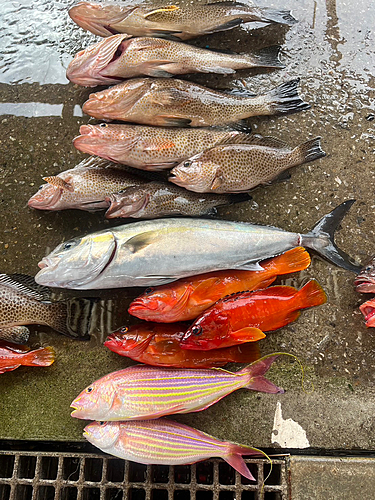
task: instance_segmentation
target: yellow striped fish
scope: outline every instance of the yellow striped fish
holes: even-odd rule
[[[75,410],[70,414],[76,418],[108,421],[119,420],[134,420],[155,419],[165,415],[200,411],[205,409],[237,389],[243,388],[270,393],[281,393],[285,392],[263,376],[278,356],[277,354],[271,354],[256,361],[235,373],[218,368],[210,369],[192,369],[162,368],[143,365],[132,366],[122,370],[111,373],[96,381],[88,387],[72,402],[71,406]]]
[[[120,458],[144,464],[180,465],[193,463],[213,457],[219,457],[223,459],[241,474],[251,480],[255,480],[243,460],[241,455],[260,455],[264,453],[258,449],[229,442],[221,441],[207,434],[182,424],[165,419],[153,420],[126,422],[93,422],[85,427],[83,435],[89,442],[103,451]]]

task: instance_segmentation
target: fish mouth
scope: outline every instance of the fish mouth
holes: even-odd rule
[[[150,305],[152,304],[146,306],[141,300],[138,301],[136,300],[129,306],[128,311],[131,315],[132,313],[133,312],[140,311],[144,311],[151,310],[153,311],[159,308],[157,304]]]
[[[375,293],[375,279],[373,279],[367,276],[362,276],[358,275],[354,282],[354,284],[357,292],[362,293]]]
[[[364,316],[367,328],[368,327],[375,327],[375,300],[371,300],[366,302],[359,307],[360,310]]]

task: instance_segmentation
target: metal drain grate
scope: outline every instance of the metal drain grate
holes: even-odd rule
[[[253,483],[244,478],[223,461],[217,459],[186,466],[146,466],[102,455],[85,453],[70,453],[24,452],[0,451],[0,500],[190,500],[287,500],[286,465],[283,460],[273,460],[273,471],[262,490],[262,482],[269,472],[269,464],[266,460],[244,459],[257,481]]]

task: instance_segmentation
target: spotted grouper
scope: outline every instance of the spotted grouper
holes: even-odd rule
[[[252,116],[271,115],[294,113],[311,107],[301,99],[298,94],[299,78],[282,84],[267,93],[249,97],[248,92],[243,95],[231,94],[215,90],[183,80],[164,78],[134,78],[97,93],[91,94],[83,106],[83,112],[98,119],[113,120],[118,120],[148,125],[184,127],[189,126],[193,127],[218,126],[233,123]]]
[[[320,136],[302,144],[293,149],[283,143],[272,138],[264,138],[263,145],[260,139],[260,145],[244,144],[218,146],[202,152],[183,162],[171,171],[170,181],[189,190],[201,193],[225,193],[246,192],[260,185],[269,184],[288,169],[325,156],[325,154],[320,145]]]
[[[122,80],[139,76],[168,77],[190,73],[208,73],[231,74],[240,69],[260,67],[277,68],[284,68],[279,59],[280,46],[272,46],[247,54],[232,54],[195,47],[183,43],[157,38],[149,38],[145,37],[135,38],[120,34],[108,38],[79,52],[68,66],[66,75],[69,80],[77,84],[90,87],[98,85],[117,83]]]
[[[229,1],[207,2],[196,1],[192,2],[177,0],[171,4],[158,2],[152,5],[143,2],[128,4],[124,2],[106,3],[80,2],[69,10],[70,17],[81,27],[97,35],[105,37],[120,33],[125,33],[136,36],[166,37],[181,40],[186,40],[199,36],[232,29],[243,23],[255,22],[274,23],[292,25],[297,22],[289,11],[258,7],[251,2],[247,4]]]

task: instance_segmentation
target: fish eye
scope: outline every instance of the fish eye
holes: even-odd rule
[[[62,248],[63,250],[67,250],[75,246],[76,244],[75,242],[71,241],[69,242],[65,242],[67,243],[63,244]]]
[[[197,336],[201,335],[202,331],[202,327],[200,326],[193,326],[191,330],[193,334],[193,335]]]
[[[106,422],[104,421],[100,421],[99,424],[101,426],[105,425]]]
[[[369,272],[372,271],[373,267],[374,266],[368,266],[365,268],[365,272]]]
[[[94,387],[88,387],[86,390],[87,394],[88,393],[92,392],[93,388]]]
[[[122,327],[120,331],[121,334],[124,334],[128,332],[129,328],[130,327],[125,326],[127,327]]]
[[[153,292],[153,288],[149,287],[150,288],[146,288],[146,290],[144,292],[145,295],[147,295]]]
[[[183,164],[183,166],[187,168],[191,166],[192,162],[190,161],[185,161]]]
[[[105,128],[108,127],[108,124],[106,123],[102,123],[99,125],[101,128]]]
[[[46,185],[40,185],[38,189],[39,192],[41,189],[44,189],[42,188]]]

